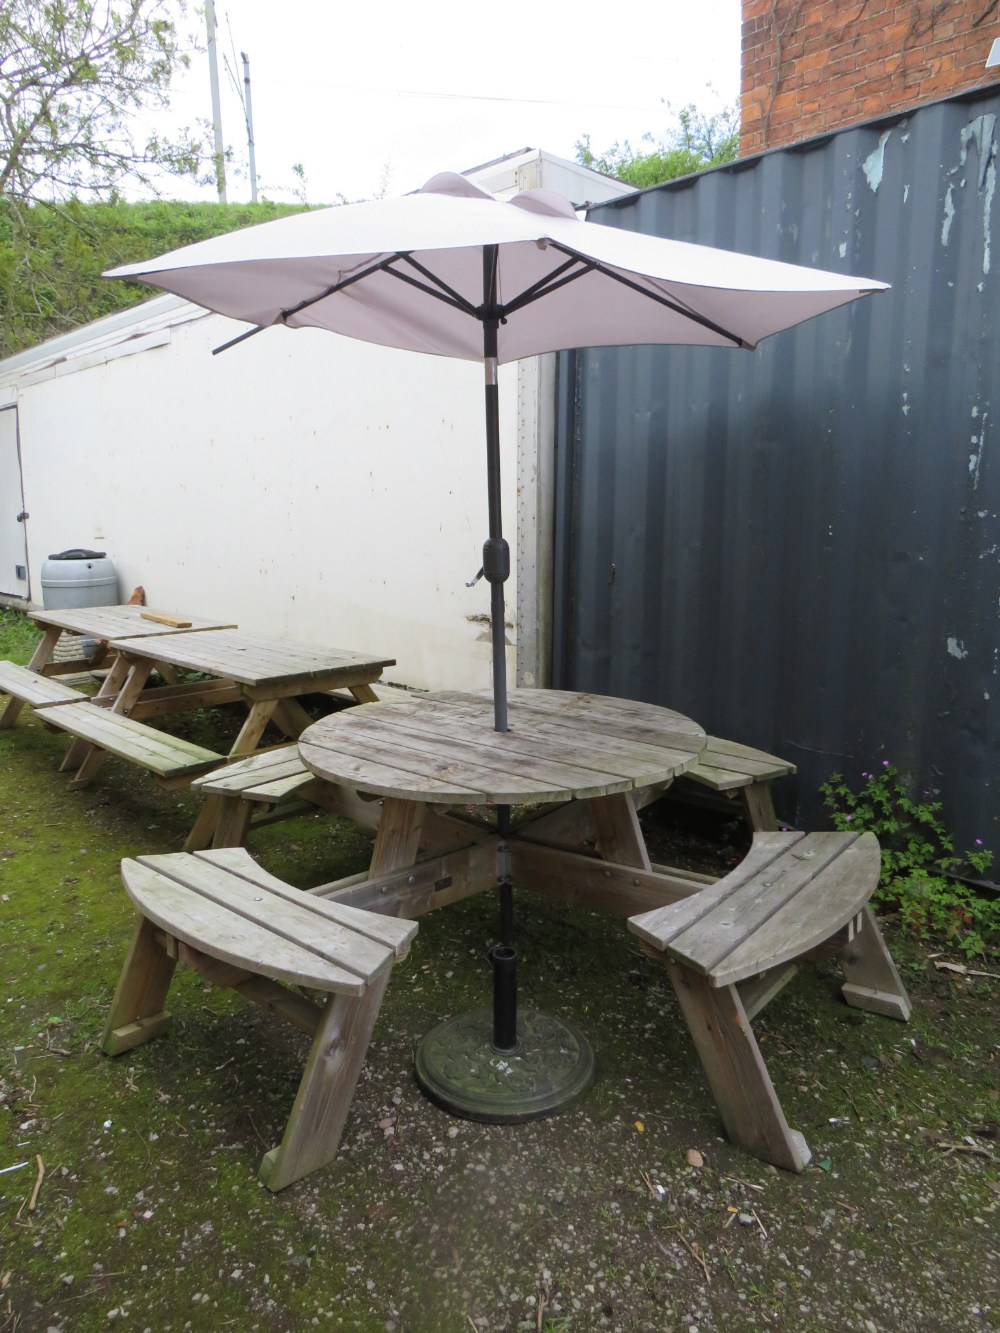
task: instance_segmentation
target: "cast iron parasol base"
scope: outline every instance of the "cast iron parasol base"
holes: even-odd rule
[[[513,1051],[498,1051],[493,1044],[493,1011],[487,1008],[459,1015],[436,1026],[420,1041],[415,1054],[415,1073],[420,1087],[431,1100],[454,1115],[486,1123],[520,1123],[553,1115],[583,1094],[594,1082],[595,1064],[592,1048],[581,1032],[570,1022],[528,1008],[518,1013],[518,1043]]]

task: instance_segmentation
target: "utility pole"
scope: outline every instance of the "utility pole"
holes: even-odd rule
[[[219,87],[216,36],[216,21],[214,0],[207,0],[205,6],[214,134],[214,166],[218,192],[219,203],[227,203],[224,150],[222,132],[220,91]]]
[[[249,155],[249,168],[251,192],[251,201],[257,204],[257,182],[255,160],[255,149],[253,127],[249,62],[247,54],[241,51],[244,75],[244,103]]]

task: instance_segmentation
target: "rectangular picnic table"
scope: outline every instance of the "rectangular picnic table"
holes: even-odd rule
[[[152,640],[147,637],[112,640],[110,645],[128,672],[111,706],[111,712],[131,718],[168,713],[186,707],[243,700],[249,713],[226,757],[234,758],[255,752],[270,721],[294,739],[313,721],[300,701],[306,695],[346,688],[358,703],[377,701],[371,686],[395,659],[232,629],[191,630]],[[146,688],[151,672],[165,664],[179,672],[198,673],[200,680],[151,689]],[[218,800],[210,796],[190,836],[197,841],[211,835],[218,813]],[[103,753],[94,749],[81,762],[76,781],[88,781],[102,761]]]
[[[182,616],[136,605],[109,605],[105,606],[35,610],[28,615],[45,631],[28,664],[28,669],[46,677],[80,673],[101,667],[111,658],[109,671],[97,697],[105,698],[118,692],[129,668],[113,658],[109,640],[144,637],[158,638],[191,629],[208,630],[234,627],[233,622],[201,617]],[[92,656],[56,660],[56,647],[65,633],[97,640],[97,648]],[[13,727],[25,701],[12,696],[0,713],[0,730]]]

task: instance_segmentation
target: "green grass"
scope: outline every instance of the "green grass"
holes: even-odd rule
[[[21,612],[0,607],[0,658],[20,664],[27,664],[37,643],[41,637],[41,633],[30,619]]]

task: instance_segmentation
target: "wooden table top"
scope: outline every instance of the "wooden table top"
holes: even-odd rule
[[[324,682],[324,688],[332,688],[340,675],[346,685],[359,673],[379,672],[385,667],[394,665],[395,660],[331,647],[298,643],[284,638],[261,635],[235,629],[192,630],[172,634],[168,639],[149,644],[144,638],[112,642],[111,647],[131,658],[145,658],[169,664],[180,669],[200,672],[249,686],[275,686],[300,681],[305,684],[312,680]]]
[[[59,628],[73,633],[106,640],[139,637],[171,635],[192,630],[213,630],[236,627],[231,622],[167,613],[136,605],[111,605],[92,607],[35,610],[30,613],[32,619],[42,626]],[[191,622],[185,629],[144,618],[151,615],[166,616],[171,619],[183,619]]]
[[[511,690],[508,702],[509,732],[494,731],[492,692],[447,692],[415,696],[413,701],[370,704],[328,716],[308,728],[299,739],[299,753],[309,769],[320,777],[385,796],[432,802],[476,804],[515,804],[595,797],[667,781],[694,765],[706,742],[705,733],[697,723],[667,708],[592,694],[533,689]]]

